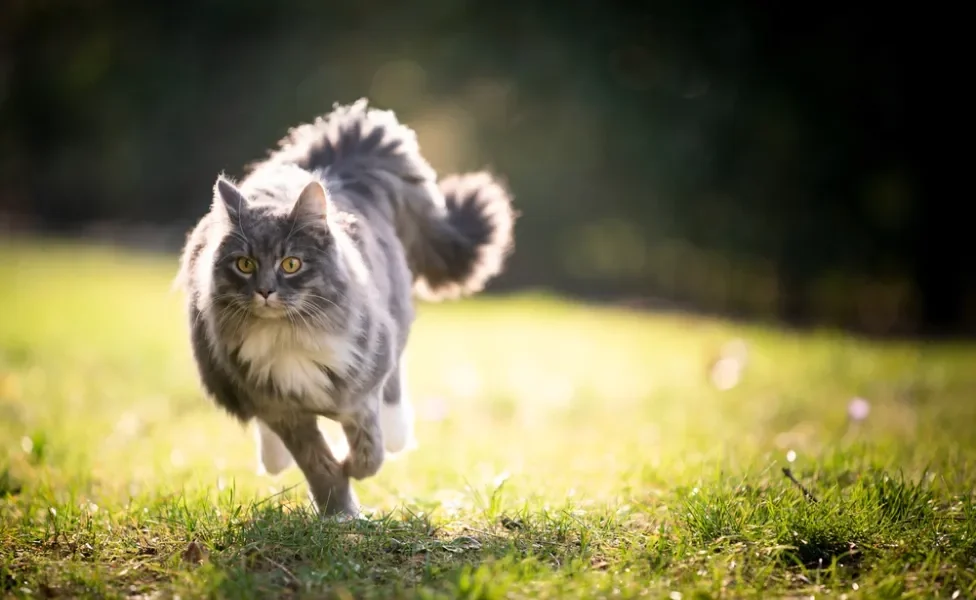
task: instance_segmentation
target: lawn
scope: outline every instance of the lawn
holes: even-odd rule
[[[831,332],[801,334],[706,319],[592,307],[535,295],[422,305],[409,354],[410,387],[418,413],[418,449],[389,461],[379,475],[356,487],[369,517],[349,524],[320,520],[310,508],[302,476],[295,468],[276,478],[257,474],[253,434],[213,407],[200,391],[189,351],[179,293],[169,291],[176,258],[49,243],[0,247],[0,596],[189,598],[202,597],[466,598],[975,597],[976,587],[976,346],[867,342]]]

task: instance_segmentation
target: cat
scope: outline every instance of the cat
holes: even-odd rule
[[[402,452],[414,439],[414,416],[405,385],[404,354],[414,317],[413,299],[444,300],[475,294],[503,270],[514,247],[514,224],[517,217],[507,185],[487,171],[448,176],[440,181],[420,152],[415,133],[391,112],[373,108],[364,97],[292,130],[265,159],[248,166],[248,174],[238,183],[221,173],[215,181],[210,209],[189,233],[181,255],[177,281],[186,292],[190,344],[203,390],[216,404],[243,423],[256,421],[260,460],[266,473],[278,474],[294,462],[303,473],[316,506],[323,515],[356,516],[361,510],[350,482],[377,474],[387,454]],[[342,424],[349,451],[342,462],[336,459],[315,421],[321,416]]]

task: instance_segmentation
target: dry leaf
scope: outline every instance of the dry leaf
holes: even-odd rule
[[[182,558],[184,562],[195,564],[203,562],[208,557],[208,551],[201,544],[194,540],[187,547],[182,554]]]

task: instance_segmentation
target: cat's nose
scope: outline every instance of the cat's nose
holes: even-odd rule
[[[274,293],[275,290],[271,288],[262,288],[257,290],[257,293],[266,299],[270,296],[270,294]]]

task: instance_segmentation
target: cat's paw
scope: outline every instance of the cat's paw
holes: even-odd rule
[[[259,419],[256,424],[256,436],[259,450],[258,475],[268,474],[273,476],[279,474],[293,464],[293,458],[279,437],[274,433]]]
[[[400,402],[393,404],[382,402],[380,408],[380,423],[383,439],[384,447],[387,453],[395,454],[409,450],[417,446],[414,436],[414,411],[406,396],[402,396]]]
[[[367,448],[352,450],[343,463],[343,468],[345,475],[351,478],[359,480],[373,476],[379,471],[384,461],[384,454],[382,448],[375,446],[370,446]]]
[[[320,498],[316,498],[314,494],[310,494],[321,518],[341,522],[348,521],[360,517],[361,508],[357,496],[347,480],[335,486],[327,492],[322,494]]]

